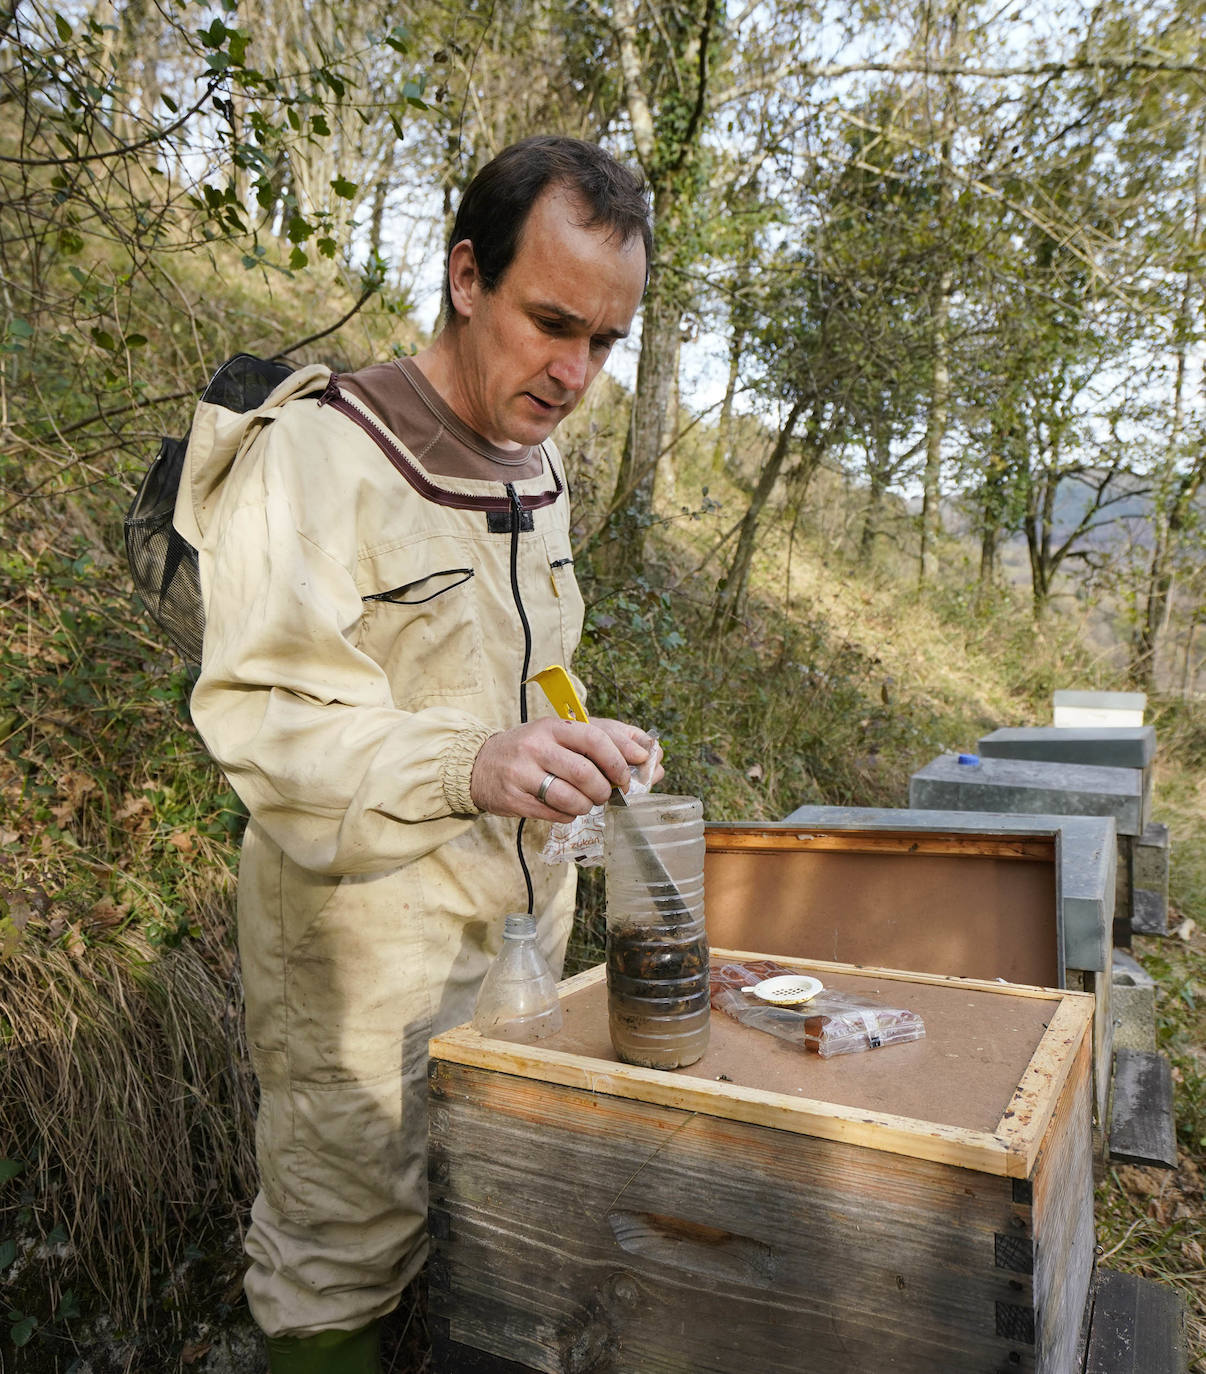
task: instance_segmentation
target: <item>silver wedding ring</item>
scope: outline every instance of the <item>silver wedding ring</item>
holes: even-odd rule
[[[541,804],[545,803],[547,794],[549,789],[554,782],[558,780],[556,775],[547,772],[536,794],[537,799]]]

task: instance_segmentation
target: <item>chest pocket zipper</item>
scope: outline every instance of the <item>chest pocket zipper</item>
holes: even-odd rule
[[[475,570],[468,566],[440,566],[436,559],[466,557],[466,549],[441,551],[419,549],[381,557],[364,575],[373,579],[362,585],[360,619],[352,634],[352,643],[382,669],[388,679],[394,706],[409,711],[478,694],[484,687],[483,639],[476,601]]]
[[[443,594],[463,585],[476,574],[473,568],[456,568],[433,573],[411,583],[384,592],[369,594],[361,599],[366,602],[381,602],[400,605],[420,605],[433,600]]]

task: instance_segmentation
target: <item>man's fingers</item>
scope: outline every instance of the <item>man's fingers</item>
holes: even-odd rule
[[[557,821],[580,815],[607,801],[613,787],[627,789],[631,780],[630,768],[647,761],[653,741],[640,729],[607,718],[587,723],[546,718],[491,735],[482,746],[475,761],[470,786],[473,802],[483,811],[500,814]]]
[[[653,738],[636,726],[608,718],[592,718],[592,722],[607,735],[630,766],[640,765],[646,761],[653,746]]]
[[[537,807],[541,808],[534,816],[538,819],[546,819],[554,821],[565,821],[586,813],[592,809],[594,801],[565,779],[554,777],[545,794],[544,799],[540,798],[538,789],[535,798]]]
[[[549,770],[589,800],[592,805],[606,801],[613,785],[626,786],[628,777],[628,765],[620,753],[607,737],[600,734],[603,744],[586,753],[586,748],[596,742],[587,738],[584,733],[575,737],[569,745],[563,745],[554,762],[549,764]]]
[[[558,759],[556,766],[550,763],[550,767],[598,802],[605,801],[613,785],[625,788],[629,781],[629,761],[611,732],[594,721],[587,723],[558,721],[556,726],[555,740],[564,752]],[[604,795],[597,795],[600,774],[607,787]]]

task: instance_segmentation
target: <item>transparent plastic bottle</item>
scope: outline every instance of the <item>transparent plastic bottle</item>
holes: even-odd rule
[[[502,947],[485,975],[475,1004],[473,1026],[484,1035],[499,1039],[529,1043],[553,1034],[562,1027],[563,1016],[553,975],[538,946],[535,917],[527,914],[508,914],[505,919]]]
[[[703,873],[705,846],[702,805],[699,798],[650,794],[630,800],[627,807],[609,805],[605,810],[604,847],[607,907],[607,973],[609,1026],[613,1047],[620,1060],[641,1066],[670,1069],[695,1063],[707,1049],[710,1023],[708,947],[704,920]]]

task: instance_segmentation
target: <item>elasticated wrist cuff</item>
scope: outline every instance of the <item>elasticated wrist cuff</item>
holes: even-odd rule
[[[483,724],[457,733],[440,759],[440,774],[443,791],[451,812],[455,815],[467,815],[480,814],[480,809],[472,801],[470,788],[473,768],[477,755],[486,739],[496,732]]]

